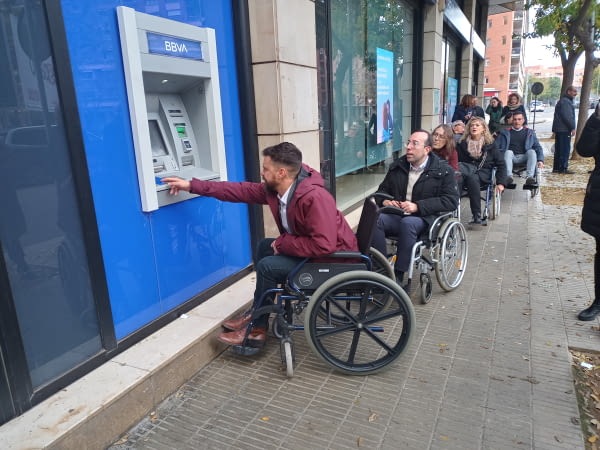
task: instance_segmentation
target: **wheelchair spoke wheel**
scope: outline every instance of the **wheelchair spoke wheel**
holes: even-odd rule
[[[414,309],[408,296],[396,283],[384,275],[367,271],[354,271],[338,275],[324,282],[313,295],[307,307],[305,317],[305,333],[309,345],[319,358],[339,371],[349,374],[363,375],[377,372],[398,358],[410,343],[415,325]],[[375,309],[371,307],[372,298],[382,296],[390,299],[384,307]],[[355,307],[348,309],[345,305],[350,298],[354,302]],[[331,317],[335,315],[344,317],[344,320],[335,320]],[[324,316],[322,311],[328,311],[330,316]]]
[[[491,196],[490,219],[493,220],[497,218],[499,216],[501,207],[501,193],[495,190],[495,186]]]
[[[294,363],[295,357],[294,352],[293,345],[290,339],[286,339],[281,342],[280,347],[281,357],[282,361],[286,368],[286,376],[290,378],[294,376]]]
[[[462,280],[467,266],[468,252],[468,246],[466,232],[464,226],[455,219],[448,222],[448,225],[440,231],[441,238],[439,240],[439,244],[436,249],[436,255],[435,272],[439,285],[446,291],[450,291],[458,287]]]
[[[378,250],[371,248],[369,253],[372,263],[372,271],[381,274],[395,282],[395,278],[393,268],[384,256]],[[373,313],[381,310],[387,306],[391,300],[387,292],[383,292],[373,293],[373,297],[369,299],[367,306],[367,313]],[[323,308],[320,312],[322,318],[326,318],[339,323],[346,323],[348,320],[348,315],[342,314],[334,308],[332,309],[329,304],[323,304]],[[354,296],[343,303],[345,311],[353,311],[360,307],[360,304]]]
[[[432,283],[430,275],[427,273],[421,273],[420,278],[420,285],[421,303],[425,304],[429,303],[432,297]]]

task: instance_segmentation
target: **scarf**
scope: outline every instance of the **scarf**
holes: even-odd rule
[[[482,149],[484,141],[483,137],[480,138],[480,139],[476,141],[469,138],[467,140],[467,149],[469,154],[473,159],[477,159],[478,160],[481,158],[482,154]]]

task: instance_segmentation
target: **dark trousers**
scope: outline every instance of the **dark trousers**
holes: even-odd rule
[[[571,137],[571,132],[555,132],[555,148],[554,155],[553,172],[564,172],[568,167],[568,162],[570,153]]]
[[[402,216],[391,214],[380,214],[374,234],[373,239],[373,247],[380,251],[383,255],[387,255],[385,236],[393,236],[398,238],[397,245],[397,257],[394,268],[396,272],[407,272],[409,267],[412,247],[417,241],[419,234],[426,229],[427,223],[421,217],[411,216]]]
[[[259,307],[273,304],[273,296],[269,295],[263,301],[262,305],[259,304],[261,297],[267,290],[276,288],[280,284],[285,283],[287,276],[295,266],[296,267],[304,258],[281,255],[274,255],[271,243],[276,239],[268,238],[260,241],[257,246],[255,258],[256,278],[256,287],[254,297],[253,307]],[[266,328],[268,325],[269,314],[264,314],[254,321],[254,327]]]

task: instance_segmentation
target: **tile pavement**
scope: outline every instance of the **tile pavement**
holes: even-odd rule
[[[297,361],[295,377],[287,379],[280,363],[278,343],[271,338],[261,355],[244,359],[226,350],[128,433],[113,449],[321,449],[567,449],[584,448],[581,431],[575,420],[579,415],[572,383],[569,347],[600,350],[598,323],[578,323],[575,315],[593,296],[592,256],[595,242],[578,229],[579,207],[546,206],[519,188],[504,193],[501,216],[485,227],[469,230],[469,266],[461,287],[446,294],[434,283],[434,297],[428,305],[415,304],[417,327],[413,344],[389,370],[369,377],[343,376],[326,368],[309,350],[302,332],[295,332]]]

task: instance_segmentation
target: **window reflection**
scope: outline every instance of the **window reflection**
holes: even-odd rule
[[[347,1],[331,2],[332,41],[333,131],[335,154],[336,195],[339,208],[345,209],[359,202],[369,193],[375,191],[385,174],[390,163],[402,153],[403,140],[410,135],[411,113],[412,62],[413,31],[414,13],[409,6],[399,1]]]
[[[81,224],[56,83],[54,65],[44,13],[40,2],[26,1],[21,5],[0,9],[0,34],[7,38],[0,41],[0,65],[7,70],[0,71],[0,161],[3,171],[0,181],[0,190],[3,194],[0,221],[0,236],[12,292],[33,386],[37,387],[56,378],[99,351],[101,347],[95,308],[91,291],[85,248],[83,244]]]

